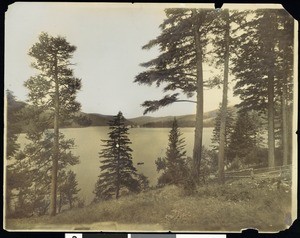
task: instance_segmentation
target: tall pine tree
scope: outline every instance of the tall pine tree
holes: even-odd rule
[[[193,167],[195,180],[199,179],[201,157],[203,129],[203,92],[205,84],[203,73],[203,62],[205,61],[206,47],[208,44],[208,33],[213,27],[212,22],[214,9],[166,9],[165,11],[167,18],[160,26],[162,33],[155,39],[146,44],[142,49],[149,49],[155,46],[159,46],[161,53],[158,57],[141,65],[149,69],[136,76],[135,82],[149,86],[155,83],[158,86],[165,85],[162,91],[167,92],[181,91],[166,95],[160,100],[146,101],[141,105],[147,108],[144,113],[155,111],[163,107],[171,104],[175,102],[189,102],[196,103],[196,117],[195,134],[193,154],[193,159],[194,163]],[[189,99],[196,93],[196,101]],[[180,99],[179,96],[180,94],[188,98]]]
[[[218,133],[219,137],[218,160],[219,182],[224,184],[225,180],[224,169],[224,165],[226,154],[226,137],[227,117],[228,91],[230,68],[230,58],[235,57],[236,49],[236,44],[241,43],[236,40],[236,33],[246,21],[249,11],[229,11],[229,9],[223,9],[220,11],[215,11],[215,18],[213,21],[213,25],[215,26],[212,30],[212,43],[213,47],[212,54],[213,58],[212,60],[218,68],[223,68],[223,83],[222,102],[219,127],[220,131]]]
[[[125,124],[125,119],[122,113],[120,111],[109,123],[110,132],[108,134],[110,138],[106,140],[102,140],[105,148],[99,153],[100,158],[102,158],[100,168],[101,172],[97,181],[94,192],[96,196],[95,199],[96,201],[109,199],[114,196],[117,200],[120,196],[120,191],[124,188],[129,189],[127,190],[135,192],[139,191],[140,187],[137,171],[133,164],[132,159],[132,150],[130,147],[131,142],[128,136],[128,129]]]
[[[275,119],[277,105],[280,94],[280,84],[283,89],[287,83],[283,81],[280,75],[284,75],[280,61],[283,60],[281,52],[281,41],[287,43],[287,48],[293,48],[291,39],[288,43],[282,33],[283,23],[283,19],[288,20],[292,20],[286,11],[282,9],[261,9],[253,12],[252,18],[244,25],[242,33],[239,37],[239,40],[244,43],[239,45],[239,57],[234,58],[233,71],[237,80],[234,90],[235,94],[240,96],[243,101],[239,104],[240,110],[248,111],[252,109],[267,113],[268,117],[268,166],[272,168],[275,164]],[[291,60],[286,59],[289,68],[292,68]],[[292,23],[285,31],[292,32]],[[293,38],[291,33],[288,38]],[[285,101],[282,105],[286,105]],[[289,55],[290,59],[292,54]]]
[[[60,135],[59,130],[61,124],[72,116],[77,111],[80,109],[80,105],[76,100],[76,93],[81,87],[81,80],[73,76],[73,71],[70,67],[70,60],[76,48],[76,47],[72,45],[64,38],[59,36],[55,37],[50,36],[46,33],[42,33],[39,37],[39,41],[33,45],[29,51],[29,55],[34,59],[32,65],[39,73],[25,82],[25,86],[29,89],[29,102],[33,105],[44,109],[51,112],[51,119],[53,123],[54,133],[51,175],[51,210],[50,215],[53,216],[56,214],[57,187],[57,180],[59,157],[59,139]]]

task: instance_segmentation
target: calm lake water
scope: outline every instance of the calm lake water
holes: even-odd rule
[[[89,127],[85,128],[69,128],[61,129],[61,132],[68,138],[74,138],[75,140],[76,147],[73,151],[74,155],[78,155],[81,163],[71,168],[77,174],[78,186],[81,190],[79,195],[86,200],[86,204],[90,203],[94,197],[93,190],[100,171],[100,159],[98,154],[102,148],[102,144],[101,139],[108,139],[107,133],[109,132],[108,127]],[[138,170],[148,177],[151,185],[156,185],[158,175],[154,161],[159,157],[164,157],[168,143],[168,135],[171,128],[131,128],[129,131],[129,137],[132,143],[131,147],[133,151],[132,155],[134,164]],[[194,136],[194,128],[180,128],[186,143],[187,156],[192,156]],[[203,145],[209,147],[211,143],[211,139],[213,128],[204,128],[203,133]],[[22,148],[26,142],[25,135],[21,134],[18,138]],[[143,165],[137,165],[138,162],[143,162]]]

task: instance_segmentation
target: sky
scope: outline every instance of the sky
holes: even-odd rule
[[[71,61],[76,64],[73,68],[75,76],[82,79],[82,88],[77,97],[82,106],[82,111],[88,113],[99,113],[107,115],[115,115],[121,110],[125,117],[130,118],[141,116],[144,109],[139,105],[146,100],[161,99],[164,94],[161,88],[150,87],[133,83],[135,76],[144,70],[139,64],[157,57],[159,52],[157,47],[150,50],[141,50],[142,46],[158,36],[160,32],[159,26],[165,18],[164,9],[166,5],[160,4],[113,4],[87,3],[37,3],[19,2],[10,5],[5,17],[5,89],[11,89],[18,100],[26,101],[28,92],[23,85],[28,78],[36,74],[35,70],[30,67],[31,60],[28,52],[32,45],[38,41],[38,36],[42,31],[54,36],[60,35],[77,48]],[[176,103],[153,113],[148,116],[174,116],[195,113],[195,104],[189,103]],[[217,109],[222,99],[222,89],[216,89],[204,90],[204,112]],[[239,102],[239,98],[233,97],[232,84],[229,84],[229,105],[233,105]],[[205,69],[204,74],[205,80],[212,75]]]

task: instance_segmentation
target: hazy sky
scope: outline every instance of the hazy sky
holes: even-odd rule
[[[167,5],[157,4],[140,5],[136,4],[109,4],[87,3],[83,4],[77,3],[18,3],[10,6],[6,14],[5,42],[5,88],[12,90],[18,100],[26,100],[28,92],[22,83],[36,73],[30,66],[31,60],[27,53],[31,46],[38,41],[39,34],[44,31],[54,36],[60,35],[65,37],[69,42],[78,47],[71,62],[76,63],[74,70],[75,76],[82,79],[82,88],[78,95],[78,100],[82,105],[82,111],[113,115],[121,110],[127,118],[141,116],[144,109],[139,105],[145,100],[162,98],[163,94],[161,88],[150,87],[133,83],[135,76],[144,69],[138,65],[159,55],[158,48],[147,51],[140,48],[160,34],[159,26],[165,17],[163,9]],[[160,116],[190,114],[195,113],[195,104],[185,103],[177,103],[148,115],[153,116]],[[221,101],[221,89],[205,90],[204,98],[205,100],[204,111],[216,109]],[[230,89],[229,96],[229,104],[235,104],[239,100],[233,97]],[[206,70],[204,76],[206,80],[209,75]]]

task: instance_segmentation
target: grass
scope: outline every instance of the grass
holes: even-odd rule
[[[163,188],[152,190],[136,195],[130,195],[122,197],[117,200],[106,201],[81,208],[63,212],[54,217],[45,216],[36,218],[16,219],[11,219],[7,220],[7,229],[33,229],[36,224],[50,224],[54,227],[63,224],[88,224],[98,222],[107,222],[111,221],[119,223],[134,224],[160,224],[165,230],[184,231],[239,231],[242,229],[250,227],[256,228],[262,231],[276,231],[284,229],[291,224],[286,224],[286,219],[291,209],[291,192],[289,188],[278,188],[272,181],[264,180],[253,180],[246,179],[229,183],[224,185],[212,184],[200,187],[191,195],[187,196],[183,190],[175,186],[168,186]]]

